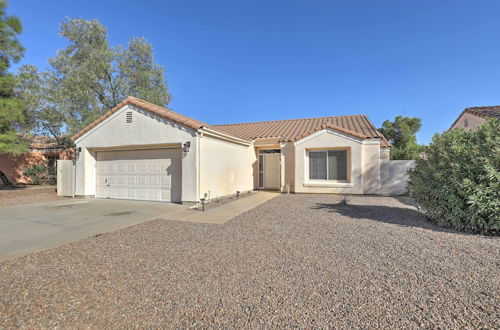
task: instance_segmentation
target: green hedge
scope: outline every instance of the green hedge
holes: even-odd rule
[[[31,183],[36,185],[43,184],[49,184],[54,185],[56,182],[56,178],[55,167],[49,167],[45,165],[41,164],[40,165],[36,165],[26,168],[23,173],[26,176],[30,178]]]
[[[409,172],[410,176],[409,187],[410,193],[430,220],[440,225],[450,227],[460,231],[490,235],[499,235],[500,229],[500,120],[488,120],[488,122],[480,126],[476,130],[468,132],[461,129],[455,129],[433,137],[432,142],[426,152],[426,158],[417,159],[415,168]]]

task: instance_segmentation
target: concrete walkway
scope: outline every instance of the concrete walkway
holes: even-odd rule
[[[246,197],[204,211],[189,209],[172,214],[168,214],[165,219],[185,221],[200,223],[223,224],[235,217],[258,206],[259,205],[268,201],[280,195],[280,192],[274,192],[260,191],[258,192],[252,193],[252,196]]]

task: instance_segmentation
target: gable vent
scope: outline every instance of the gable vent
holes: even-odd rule
[[[126,123],[132,123],[132,112],[130,111],[128,112],[126,112]]]

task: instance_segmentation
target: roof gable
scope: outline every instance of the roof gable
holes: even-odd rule
[[[450,129],[454,127],[465,113],[467,113],[483,118],[495,118],[500,119],[500,106],[480,106],[476,107],[471,107],[464,109],[460,115],[457,118],[450,127]]]
[[[94,128],[126,105],[132,105],[155,114],[159,116],[190,128],[197,130],[200,128],[208,125],[202,122],[183,115],[177,113],[163,107],[158,106],[140,99],[136,98],[132,96],[128,96],[126,99],[117,105],[105,114],[84,128],[72,137],[73,141],[74,140],[78,139],[86,133]]]
[[[360,133],[355,132],[336,125],[330,123],[326,123],[304,133],[300,134],[292,139],[290,139],[290,142],[294,142],[298,141],[315,133],[322,130],[329,129],[360,139],[366,139],[370,138],[367,135]]]

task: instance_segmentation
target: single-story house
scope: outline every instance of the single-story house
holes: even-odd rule
[[[49,167],[55,167],[57,159],[72,159],[73,155],[73,149],[69,148],[62,144],[56,139],[51,137],[34,135],[21,135],[20,138],[25,141],[28,146],[28,151],[19,155],[7,154],[0,154],[0,184],[23,184],[30,183],[30,179],[24,175],[24,170],[29,167],[36,165],[45,165]]]
[[[500,106],[482,106],[480,107],[472,107],[464,109],[463,111],[451,126],[449,130],[456,128],[462,128],[468,131],[473,130],[478,126],[485,122],[489,118],[500,119]]]
[[[381,194],[381,164],[389,159],[390,144],[365,115],[359,115],[283,120],[223,125],[210,125],[130,96],[73,137],[76,147],[76,195],[88,197],[145,200],[194,203],[203,198],[209,199],[257,189],[271,189],[301,193]]]

